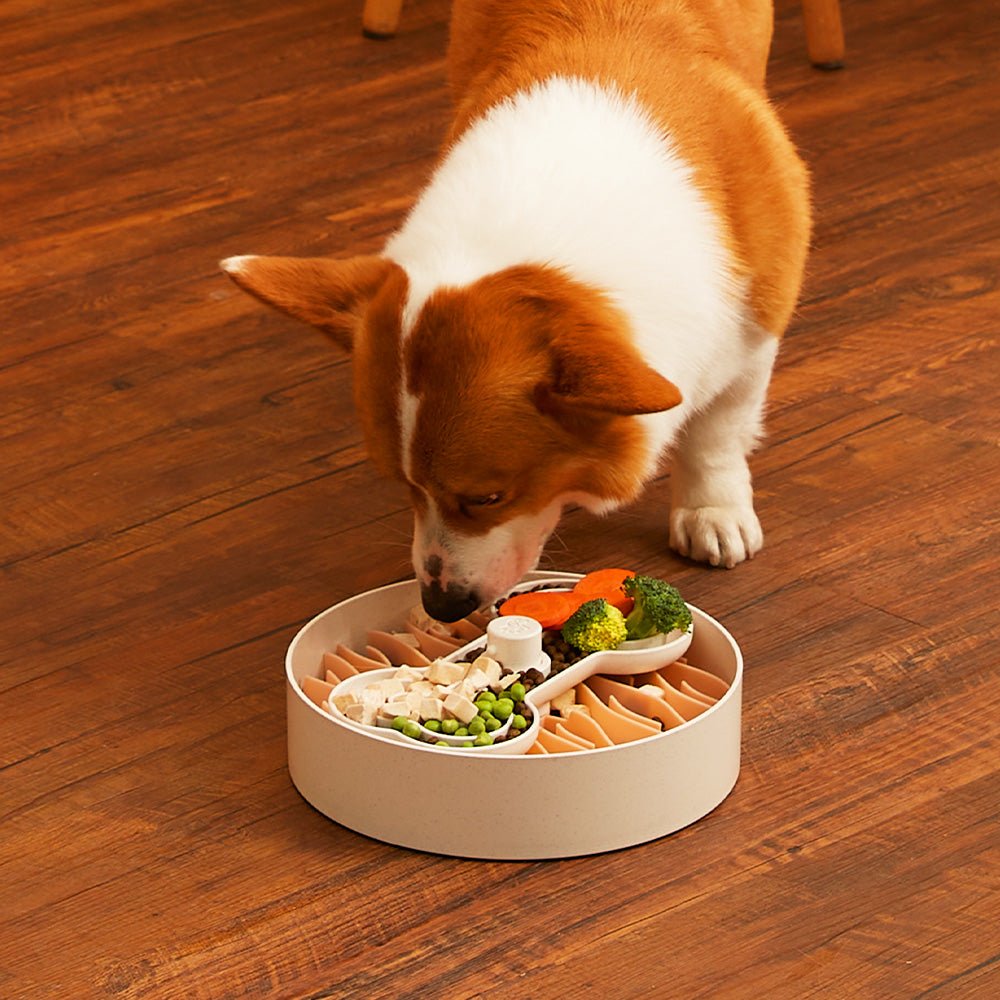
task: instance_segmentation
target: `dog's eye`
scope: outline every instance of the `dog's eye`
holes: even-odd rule
[[[502,502],[503,498],[503,494],[498,492],[480,496],[467,498],[466,502],[469,506],[482,507],[494,506]]]
[[[503,493],[499,492],[475,496],[465,496],[460,499],[460,508],[467,513],[472,510],[495,506],[503,502],[505,498]]]

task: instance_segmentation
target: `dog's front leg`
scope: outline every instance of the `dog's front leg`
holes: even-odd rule
[[[756,555],[763,543],[763,533],[753,505],[753,492],[747,459],[761,434],[765,399],[777,347],[777,339],[767,336],[752,349],[742,373],[707,406],[690,417],[677,440],[671,471],[672,508],[670,518],[670,545],[681,554],[718,566],[731,567]]]

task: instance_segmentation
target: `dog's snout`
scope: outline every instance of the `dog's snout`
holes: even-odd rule
[[[423,606],[428,615],[441,622],[455,622],[476,610],[479,606],[479,597],[475,592],[452,584],[443,589],[436,578],[430,585],[421,584],[421,597]]]

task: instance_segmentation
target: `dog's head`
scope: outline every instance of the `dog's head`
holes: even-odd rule
[[[404,269],[384,257],[362,257],[349,260],[236,257],[221,264],[239,286],[265,302],[321,329],[354,357],[354,398],[371,458],[381,470],[408,483],[415,513],[413,562],[427,613],[441,621],[454,621],[498,597],[533,568],[566,503],[577,502],[596,511],[612,509],[636,495],[654,460],[638,415],[665,410],[681,402],[677,388],[643,362],[635,348],[625,318],[603,294],[552,268],[530,265],[499,271],[463,287],[439,287],[417,302]]]

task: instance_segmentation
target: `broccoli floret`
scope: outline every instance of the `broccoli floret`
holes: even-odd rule
[[[678,590],[664,581],[646,576],[626,577],[622,585],[623,591],[635,601],[634,607],[626,619],[628,639],[641,639],[660,633],[668,633],[676,629],[686,631],[692,622],[692,615]]]
[[[597,598],[586,602],[567,620],[562,629],[562,636],[570,645],[584,652],[592,652],[614,648],[626,639],[627,632],[624,614],[603,598]]]

